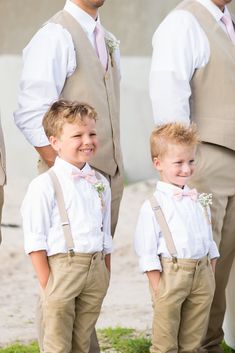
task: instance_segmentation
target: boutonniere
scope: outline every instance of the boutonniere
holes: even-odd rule
[[[101,201],[102,208],[103,206],[104,208],[103,194],[105,190],[105,186],[103,182],[98,181],[94,183],[93,182],[93,186],[96,190]]]
[[[212,205],[212,194],[202,193],[203,194],[199,194],[198,199],[199,202],[202,206],[204,210],[206,218],[207,218],[208,223],[211,223],[211,221],[210,221],[208,212],[207,207],[211,205]]]
[[[109,54],[110,54],[111,58],[111,63],[113,67],[113,53],[114,53],[117,48],[118,50],[120,43],[120,41],[118,40],[112,35],[108,32],[105,32],[105,42],[107,46]]]

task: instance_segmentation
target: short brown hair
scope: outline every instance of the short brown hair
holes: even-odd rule
[[[176,144],[191,146],[196,146],[200,142],[197,131],[196,126],[193,122],[189,125],[181,123],[169,123],[156,127],[151,134],[150,141],[151,154],[152,160],[156,157],[162,157],[167,151],[169,143]]]
[[[80,103],[75,101],[59,100],[54,102],[49,109],[45,115],[43,119],[42,125],[43,125],[45,132],[48,138],[51,136],[59,137],[61,135],[63,127],[65,123],[73,123],[77,120],[83,122],[85,118],[97,120],[97,114],[94,108],[89,105],[85,103]]]

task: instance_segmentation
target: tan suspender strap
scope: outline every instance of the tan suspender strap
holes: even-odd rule
[[[153,210],[157,221],[159,225],[166,243],[167,248],[171,256],[172,256],[173,262],[176,262],[177,260],[177,253],[173,239],[170,230],[163,213],[162,210],[155,197],[154,198],[153,194],[149,200],[151,204]]]
[[[74,254],[74,244],[71,232],[71,230],[69,222],[64,200],[63,193],[60,183],[55,173],[52,169],[49,169],[48,172],[53,184],[55,192],[55,196],[57,201],[59,212],[61,220],[61,223],[64,235],[66,244],[68,251],[72,257]]]

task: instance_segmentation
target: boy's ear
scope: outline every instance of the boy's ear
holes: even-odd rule
[[[50,136],[49,139],[49,141],[53,149],[57,152],[59,152],[59,147],[58,138],[54,136]]]
[[[159,171],[161,171],[161,162],[159,158],[158,157],[154,157],[153,160],[153,164],[155,168]]]

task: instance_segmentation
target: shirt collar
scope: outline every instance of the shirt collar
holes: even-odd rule
[[[60,173],[70,176],[71,176],[72,173],[76,173],[81,170],[85,172],[87,172],[91,171],[91,169],[90,165],[86,163],[82,169],[77,168],[77,167],[70,163],[64,160],[57,156],[53,168]]]
[[[176,186],[165,182],[159,181],[158,180],[156,187],[156,191],[160,191],[166,194],[170,195],[174,194],[175,191],[180,190],[182,189]],[[189,191],[191,189],[186,185],[185,184],[184,189],[185,191]]]
[[[93,33],[97,22],[100,23],[100,21],[99,14],[96,21],[86,12],[83,10],[77,5],[71,1],[69,0],[67,0],[65,6],[64,5],[64,10],[68,12],[70,15],[74,17],[76,21],[80,24],[84,31],[89,35],[90,35]]]
[[[218,6],[217,6],[212,2],[214,1],[208,0],[196,0],[205,7],[211,14],[215,19],[218,23],[224,15],[229,14],[228,8],[225,5],[225,9],[224,12],[221,11]]]

